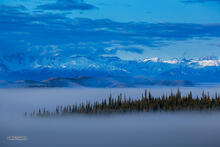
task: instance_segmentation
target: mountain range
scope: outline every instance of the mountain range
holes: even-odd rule
[[[158,58],[147,58],[143,60],[123,60],[114,56],[85,56],[75,55],[65,56],[57,54],[51,56],[32,55],[22,53],[18,53],[0,57],[0,86],[9,86],[46,87],[81,87],[79,86],[88,87],[134,87],[146,85],[190,85],[195,83],[212,82],[220,82],[220,60],[214,56],[208,56],[199,58],[189,59],[184,58],[165,60]]]

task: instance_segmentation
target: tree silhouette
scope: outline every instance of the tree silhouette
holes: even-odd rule
[[[100,114],[130,112],[153,112],[158,111],[156,112],[173,111],[220,111],[220,97],[217,92],[216,92],[214,97],[211,97],[209,93],[207,94],[203,91],[201,97],[194,97],[191,91],[183,97],[179,88],[175,94],[171,91],[170,95],[163,95],[159,97],[153,97],[150,91],[145,90],[144,95],[143,93],[141,99],[132,99],[130,96],[127,100],[125,93],[124,95],[124,99],[122,94],[118,94],[117,98],[113,98],[111,94],[109,95],[108,99],[103,99],[100,103],[99,101],[82,103],[78,105],[76,104],[63,106],[61,105],[56,107],[55,112],[50,112],[44,108],[43,111],[39,108],[37,113],[31,111],[31,116],[41,116],[39,117],[48,116],[54,116],[72,114]],[[27,116],[27,113],[24,115]]]

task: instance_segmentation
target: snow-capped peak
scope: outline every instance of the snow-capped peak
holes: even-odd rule
[[[198,63],[201,67],[212,66],[220,66],[220,60],[192,60],[193,63]]]
[[[200,57],[199,60],[218,60],[218,57],[216,56],[202,56],[204,57]]]
[[[156,57],[154,58],[148,58],[143,60],[143,62],[148,62],[149,61],[156,62],[160,62],[161,61],[160,58]]]
[[[204,57],[193,59],[188,59],[182,58],[184,59],[178,59],[174,58],[174,59],[163,60],[159,58],[155,57],[156,58],[147,58],[142,61],[144,62],[149,62],[147,61],[156,62],[171,64],[180,64],[189,65],[190,67],[201,68],[211,66],[220,66],[220,60],[215,56],[206,56]]]
[[[180,61],[176,59],[172,59],[174,60],[164,60],[163,63],[176,64]]]

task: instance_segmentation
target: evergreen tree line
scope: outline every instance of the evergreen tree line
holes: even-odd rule
[[[126,95],[119,94],[117,98],[113,98],[111,94],[108,98],[109,99],[105,99],[100,102],[96,101],[92,103],[89,102],[85,103],[63,106],[61,105],[57,106],[54,112],[50,112],[44,108],[37,111],[30,112],[30,116],[52,116],[72,114],[93,114],[110,113],[133,112],[149,112],[160,111],[158,112],[165,111],[216,111],[220,110],[220,97],[216,92],[214,97],[211,97],[210,95],[203,92],[201,97],[193,97],[192,92],[190,92],[184,96],[181,95],[181,91],[178,89],[176,93],[171,92],[171,94],[167,96],[168,95],[163,95],[159,97],[153,97],[150,91],[145,90],[145,93],[143,94],[141,99],[136,99],[126,98]],[[25,111],[25,117],[27,114]]]

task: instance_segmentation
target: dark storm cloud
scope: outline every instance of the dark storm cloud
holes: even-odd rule
[[[88,10],[95,9],[96,7],[90,4],[86,3],[82,0],[57,0],[57,2],[56,3],[52,3],[41,5],[37,7],[38,9],[49,10],[59,10],[63,11],[72,10]]]

